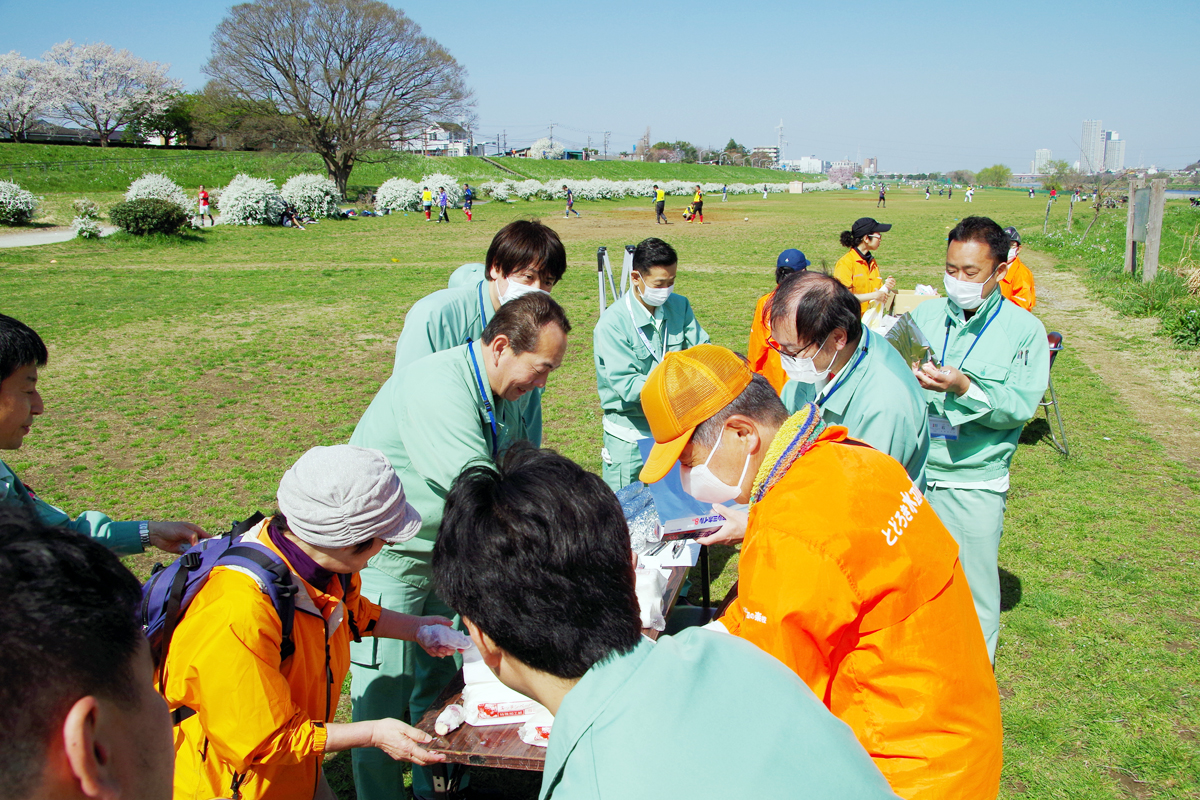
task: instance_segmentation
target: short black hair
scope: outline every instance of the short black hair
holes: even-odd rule
[[[557,284],[565,273],[567,266],[565,249],[557,232],[537,220],[517,220],[508,224],[495,235],[485,257],[485,279],[492,280],[491,269],[497,267],[502,276],[506,277],[518,270],[533,266],[543,282]]]
[[[138,581],[106,547],[84,535],[42,523],[28,504],[0,504],[0,654],[0,788],[0,797],[28,797],[41,779],[47,746],[74,702],[91,695],[134,706],[142,695],[136,683],[135,657],[144,639],[136,614],[141,595]]]
[[[638,643],[641,629],[628,529],[618,500],[602,479],[561,455],[520,442],[507,451],[500,464],[478,463],[462,471],[448,494],[432,558],[434,584],[438,595],[512,656],[535,669],[565,679],[579,679],[593,665],[612,654],[629,652]]]
[[[987,245],[991,252],[994,261],[993,268],[1008,259],[1007,255],[1011,242],[1008,235],[999,224],[990,218],[979,216],[971,216],[961,220],[949,233],[947,239],[948,244],[952,242],[964,242],[976,241]]]
[[[650,237],[642,241],[635,247],[632,264],[632,269],[642,275],[646,269],[661,266],[665,268],[678,263],[678,257],[674,248],[663,240],[654,237]]]
[[[537,350],[542,328],[549,324],[557,324],[565,334],[570,334],[571,326],[564,310],[549,294],[535,290],[503,304],[487,324],[481,337],[484,344],[490,344],[496,336],[503,334],[507,337],[514,352],[518,354]]]
[[[833,277],[821,273],[804,270],[786,277],[777,287],[765,311],[770,315],[771,328],[777,327],[787,318],[794,319],[798,340],[807,344],[820,344],[837,328],[845,329],[849,342],[857,342],[863,334],[860,314],[861,304],[848,287]],[[794,304],[794,312],[789,313]]]
[[[759,422],[779,426],[785,422],[789,415],[778,394],[764,376],[755,372],[750,382],[734,400],[707,420],[699,424],[693,432],[692,441],[709,448],[715,446],[720,431],[727,419],[735,414],[746,416]]]
[[[0,381],[5,380],[18,370],[31,364],[35,364],[40,367],[48,362],[48,351],[42,339],[33,329],[12,317],[0,313]]]

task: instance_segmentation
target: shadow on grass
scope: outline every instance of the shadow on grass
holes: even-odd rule
[[[1010,611],[1021,603],[1022,595],[1022,583],[1020,578],[1000,567],[999,573],[1001,600],[1000,607],[1001,611]]]
[[[1020,436],[1019,441],[1019,445],[1034,445],[1043,441],[1047,444],[1053,446],[1052,441],[1050,427],[1047,421],[1044,417],[1038,417],[1027,423]]]

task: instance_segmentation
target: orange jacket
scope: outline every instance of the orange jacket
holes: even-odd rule
[[[1009,299],[1026,310],[1032,311],[1036,304],[1036,292],[1032,273],[1026,265],[1017,257],[1010,264],[1005,277],[1000,282],[1000,286],[1003,296]]]
[[[749,640],[793,669],[841,720],[847,723],[901,798],[994,798],[998,792],[1002,760],[1002,732],[998,692],[956,544],[922,495],[895,460],[869,447],[848,441],[845,428],[831,425],[751,510],[739,564],[739,594],[721,621],[730,632]]]
[[[768,345],[767,341],[771,334],[769,321],[764,319],[764,311],[773,291],[764,295],[758,300],[752,322],[748,347],[748,356],[752,370],[763,375],[771,384],[778,394],[788,379],[781,365],[779,353]]]
[[[856,249],[852,248],[836,262],[833,273],[833,277],[846,286],[855,294],[863,294],[876,291],[882,287],[883,281],[880,275],[877,262],[873,257],[869,262],[858,253]],[[861,302],[860,316],[866,312],[869,303]]]
[[[332,595],[315,589],[293,573],[293,581],[299,586],[293,632],[296,653],[280,665],[281,621],[270,600],[250,576],[227,567],[216,567],[187,610],[172,639],[166,663],[166,697],[172,710],[184,704],[198,712],[175,727],[174,800],[203,800],[229,796],[234,773],[248,773],[240,789],[243,800],[296,800],[313,797],[318,783],[326,739],[325,722],[332,721],[349,664],[350,627],[345,613],[348,608],[364,636],[379,618],[379,607],[359,594],[359,576],[354,576],[344,603],[340,582],[333,582]],[[266,521],[248,535],[277,552],[265,534]]]

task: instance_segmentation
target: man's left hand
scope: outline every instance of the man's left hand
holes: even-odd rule
[[[919,367],[914,365],[914,374],[922,388],[943,393],[953,392],[957,396],[961,397],[970,387],[971,383],[968,376],[952,366],[935,367],[931,362],[926,362]]]

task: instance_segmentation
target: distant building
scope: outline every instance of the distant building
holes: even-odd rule
[[[392,148],[409,152],[418,152],[428,155],[462,156],[482,154],[481,146],[472,149],[468,132],[460,125],[450,122],[440,122],[428,126],[417,134],[398,139]]]
[[[1104,139],[1104,170],[1108,172],[1121,172],[1124,168],[1126,141],[1120,139],[1118,132],[1106,131]]]
[[[828,167],[826,162],[823,161],[815,156],[809,156],[797,159],[793,159],[781,161],[780,164],[791,171],[806,173],[824,173]]]
[[[752,149],[750,154],[751,158],[765,156],[770,158],[772,164],[779,164],[780,150],[778,146],[760,146]]]
[[[1101,120],[1084,120],[1082,129],[1080,159],[1080,169],[1085,174],[1093,174],[1104,170],[1104,140]]]
[[[1035,158],[1033,163],[1033,167],[1031,171],[1035,174],[1045,174],[1048,168],[1048,164],[1052,159],[1052,150],[1043,148],[1035,150]]]
[[[877,158],[868,158],[863,161],[861,172],[865,175],[869,176],[877,174],[878,171]]]
[[[849,169],[852,174],[855,173],[861,172],[861,165],[854,161],[846,159],[837,161],[833,161],[830,166],[830,169]]]

